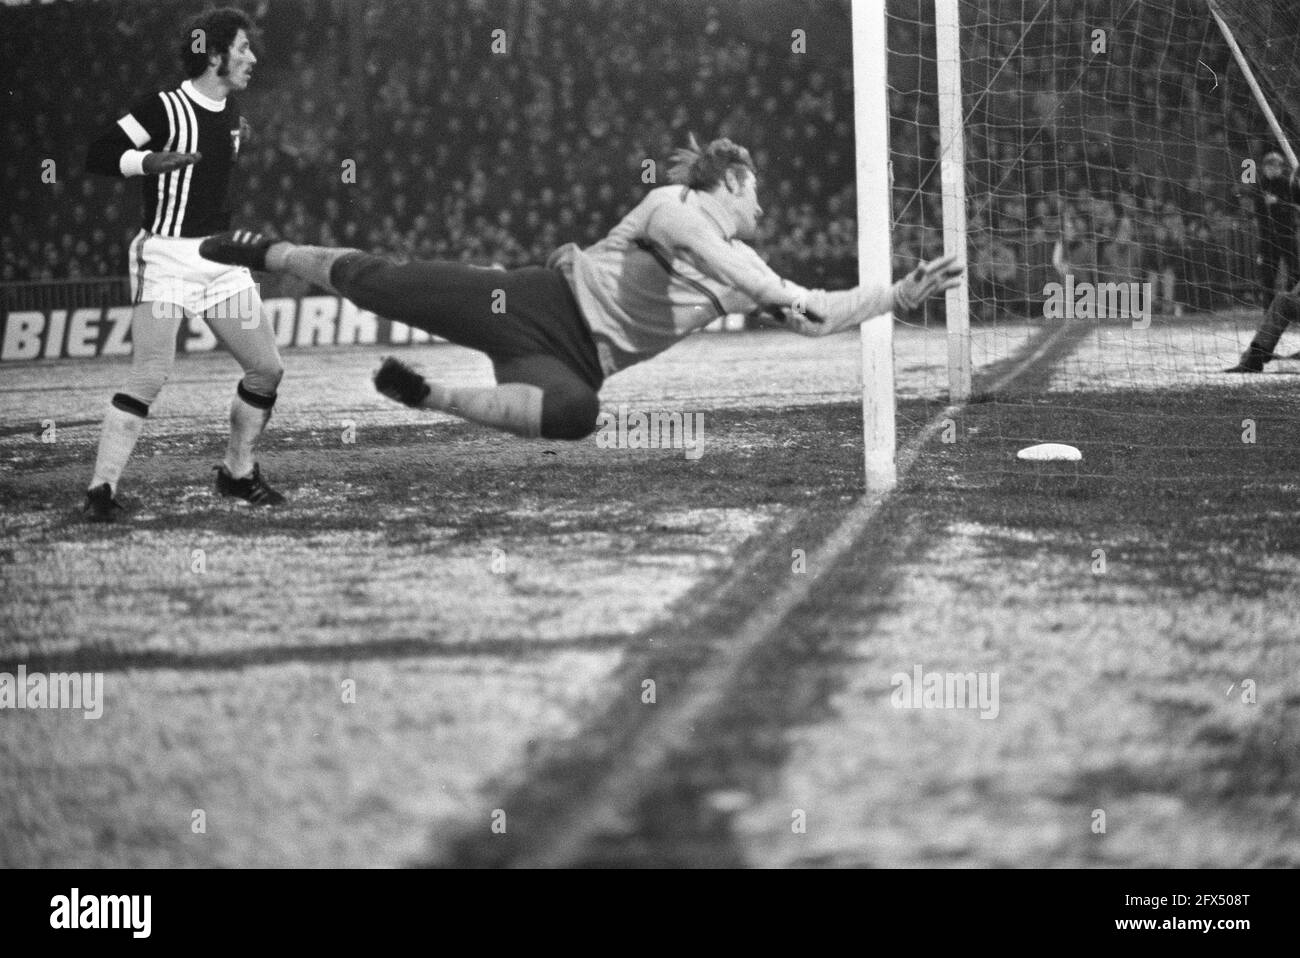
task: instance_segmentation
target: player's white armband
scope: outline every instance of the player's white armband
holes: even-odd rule
[[[130,140],[134,147],[139,148],[148,143],[151,138],[149,133],[143,125],[131,114],[126,114],[117,121],[117,125]]]
[[[152,151],[138,150],[126,150],[122,155],[119,162],[119,167],[123,176],[127,177],[144,175],[143,164],[144,158]]]
[[[117,125],[128,138],[135,149],[125,151],[118,162],[122,175],[126,177],[143,175],[143,160],[149,151],[141,150],[151,139],[149,132],[133,115],[128,113],[117,121]]]

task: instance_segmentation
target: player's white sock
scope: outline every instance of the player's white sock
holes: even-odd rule
[[[144,417],[121,409],[111,404],[103,421],[94,471],[89,488],[93,488],[108,482],[115,495],[120,477],[142,430],[145,421]]]
[[[525,438],[535,438],[540,436],[544,390],[536,386],[522,383],[501,384],[494,387],[466,387],[448,388],[429,381],[430,392],[422,404],[427,408],[446,412],[477,423],[500,429]]]
[[[299,245],[281,241],[274,244],[267,250],[266,263],[268,270],[287,273],[337,292],[330,283],[330,273],[333,263],[341,257],[357,251],[352,249]]]
[[[224,462],[225,467],[233,478],[243,478],[252,472],[254,461],[253,449],[256,441],[263,431],[271,415],[271,409],[252,406],[237,394],[231,405],[231,427],[227,453]]]

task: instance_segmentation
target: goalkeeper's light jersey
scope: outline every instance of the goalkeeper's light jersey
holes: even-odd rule
[[[592,332],[605,376],[653,356],[721,316],[772,303],[774,290],[801,293],[803,289],[781,279],[752,248],[734,237],[727,212],[710,194],[678,185],[655,188],[605,238],[584,250],[570,243],[553,253],[548,264],[563,271]]]

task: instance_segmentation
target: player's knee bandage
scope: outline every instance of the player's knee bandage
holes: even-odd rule
[[[149,410],[149,404],[125,393],[119,392],[114,395],[111,400],[111,405],[120,410],[142,418],[147,418]]]
[[[595,392],[583,386],[553,386],[546,389],[543,396],[541,434],[542,438],[575,440],[584,438],[595,432],[599,403]]]
[[[279,376],[277,376],[268,393],[257,392],[248,387],[247,382],[251,374],[237,385],[237,395],[244,402],[252,407],[269,411],[275,404],[277,397],[274,386],[278,384]]]

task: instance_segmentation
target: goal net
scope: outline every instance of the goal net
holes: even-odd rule
[[[1284,295],[1295,283],[1295,237],[1283,228],[1296,212],[1285,201],[1288,137],[1300,115],[1300,8],[1285,2],[1219,1],[1216,7],[1247,65],[1244,69],[1206,0],[953,0],[958,56],[943,58],[944,1],[889,0],[887,7],[894,272],[955,248],[968,262],[968,330],[956,321],[957,296],[919,316],[901,316],[895,339],[899,396],[965,399],[950,345],[967,352],[973,376],[970,399],[942,436],[954,452],[973,441],[997,454],[971,457],[962,472],[986,484],[1036,482],[1053,469],[1091,488],[1125,476],[1181,485],[1212,469],[1252,470],[1251,447],[1294,438],[1300,362],[1278,358],[1257,375],[1229,375],[1266,317],[1266,307],[1300,318]],[[1079,448],[1082,461],[1048,467],[1015,458],[1022,447],[1051,441]],[[1271,352],[1280,358],[1300,350],[1299,322]],[[959,82],[956,110],[941,110],[941,92]],[[964,229],[955,229],[954,207],[964,212]]]

